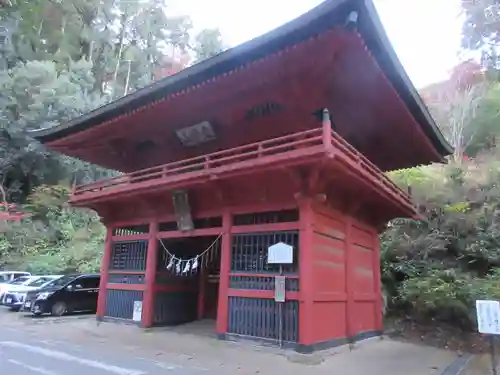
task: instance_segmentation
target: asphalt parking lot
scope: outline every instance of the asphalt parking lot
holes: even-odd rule
[[[458,356],[455,352],[379,338],[365,340],[356,344],[352,350],[345,346],[309,355],[299,355],[292,351],[284,351],[277,348],[261,347],[245,342],[236,343],[218,340],[208,334],[200,335],[195,322],[190,325],[146,330],[130,325],[111,323],[97,324],[93,315],[66,316],[61,318],[45,317],[33,319],[21,313],[11,313],[0,308],[0,374],[27,375],[106,375],[110,374],[127,375],[152,375],[169,373],[175,375],[196,375],[203,374],[234,375],[243,374],[275,375],[277,371],[291,375],[368,375],[456,375],[460,365],[468,358]]]
[[[91,373],[95,375],[156,375],[163,374],[167,371],[174,375],[195,375],[203,373],[208,375],[207,371],[191,369],[140,357],[112,348],[96,347],[88,343],[84,344],[76,344],[70,340],[54,339],[51,334],[53,324],[60,323],[71,325],[77,320],[92,319],[92,316],[71,316],[60,318],[45,317],[33,318],[26,314],[11,312],[1,308],[0,315],[0,374],[25,375],[87,375]]]

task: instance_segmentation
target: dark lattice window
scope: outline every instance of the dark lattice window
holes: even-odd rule
[[[279,273],[279,265],[267,263],[267,251],[268,247],[280,242],[293,246],[294,250],[294,264],[283,265],[283,272],[287,274],[294,274],[298,272],[298,259],[299,251],[298,247],[299,241],[299,236],[298,231],[288,231],[284,232],[255,233],[249,234],[237,234],[233,236],[231,260],[231,272],[254,273]]]
[[[110,269],[115,270],[122,270],[141,271],[146,269],[146,257],[148,241],[144,240],[138,241],[131,241],[115,242],[113,245],[110,265]]]

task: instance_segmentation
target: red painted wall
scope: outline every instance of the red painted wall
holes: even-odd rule
[[[323,206],[313,206],[313,222],[310,248],[311,267],[313,310],[313,319],[322,323],[312,325],[312,340],[317,343],[337,339],[353,337],[361,333],[380,330],[381,314],[380,304],[376,301],[381,299],[378,277],[381,275],[379,270],[378,237],[377,231],[355,219]]]
[[[337,216],[332,212],[325,214],[313,211],[313,232],[311,248],[314,301],[313,305],[314,319],[323,323],[313,326],[313,336],[316,343],[346,336],[346,272],[345,268],[346,238],[346,224],[344,219]]]
[[[377,321],[376,300],[377,296],[380,296],[380,290],[377,294],[376,288],[375,275],[377,274],[373,259],[375,255],[374,242],[374,236],[378,238],[372,229],[359,226],[353,223],[350,229],[349,250],[351,252],[350,263],[350,276],[352,284],[351,297],[353,301],[353,305],[352,314],[350,322],[353,335],[369,331],[376,330]],[[379,262],[375,265],[379,268]]]

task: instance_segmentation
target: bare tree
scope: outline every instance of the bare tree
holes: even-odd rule
[[[483,83],[479,83],[474,85],[468,85],[465,87],[443,90],[439,97],[431,107],[431,111],[439,124],[443,134],[454,149],[453,159],[456,163],[462,161],[466,148],[473,142],[478,128],[473,124],[485,95],[487,84]]]

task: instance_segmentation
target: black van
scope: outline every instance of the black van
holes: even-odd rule
[[[72,275],[67,275],[55,280],[42,289],[28,293],[26,297],[23,310],[30,311],[35,315],[41,315],[47,313],[58,316],[74,312],[96,312],[100,279],[100,275],[96,274],[74,274]]]

